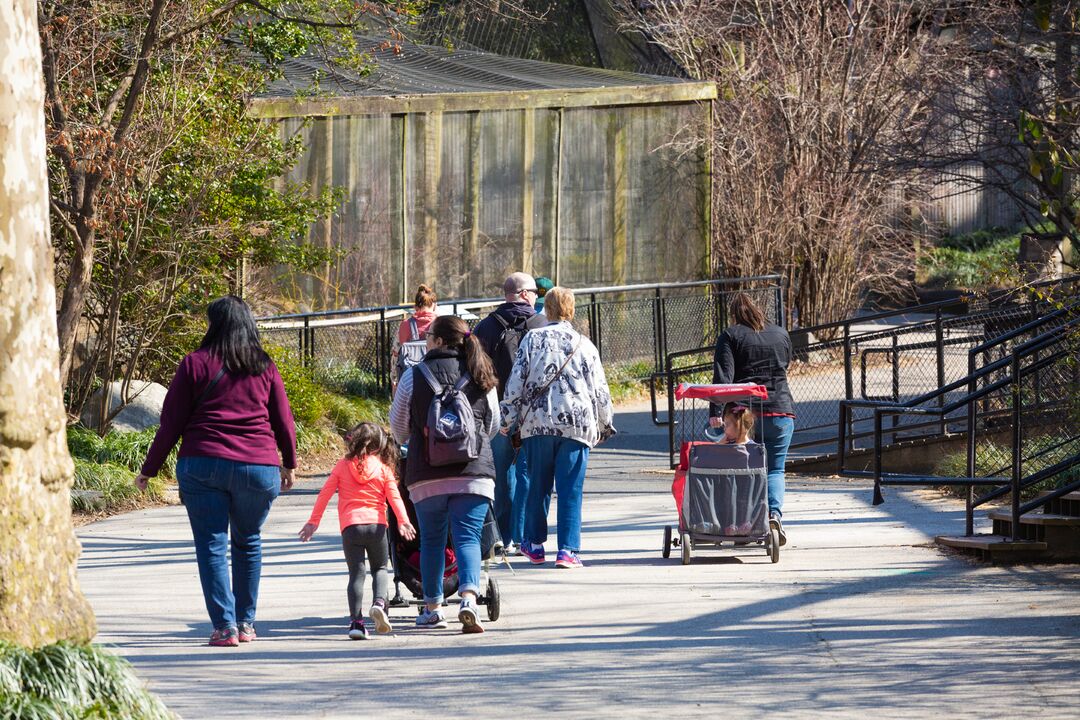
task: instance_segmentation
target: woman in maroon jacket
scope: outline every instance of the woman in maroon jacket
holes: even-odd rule
[[[294,422],[279,372],[261,345],[252,312],[239,297],[225,296],[208,305],[209,328],[198,350],[183,358],[165,396],[159,428],[135,484],[145,490],[147,479],[156,475],[172,448],[182,436],[176,475],[192,529],[201,584],[208,613],[214,626],[210,646],[233,646],[256,639],[254,624],[261,567],[261,527],[276,496],[293,485],[296,451]],[[231,538],[232,586],[226,550]]]

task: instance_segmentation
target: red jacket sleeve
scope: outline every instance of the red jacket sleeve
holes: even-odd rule
[[[320,491],[317,497],[310,516],[307,522],[318,527],[329,501],[338,490],[342,472],[348,472],[347,468],[341,461],[332,471],[329,477]]]

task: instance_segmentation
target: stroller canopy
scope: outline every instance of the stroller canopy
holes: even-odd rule
[[[675,389],[675,399],[680,400],[688,398],[706,400],[717,403],[751,399],[764,400],[768,399],[768,392],[766,386],[750,383],[728,384],[694,384],[682,383]]]

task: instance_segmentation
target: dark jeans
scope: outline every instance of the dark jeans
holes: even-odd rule
[[[524,450],[517,452],[516,463],[514,457],[516,452],[508,435],[499,433],[490,440],[496,472],[495,481],[494,513],[503,543],[507,545],[512,541],[520,544],[523,538],[529,483],[525,460]]]
[[[250,464],[210,457],[185,457],[178,460],[176,473],[192,530],[200,579],[208,613],[215,629],[236,626],[238,622],[252,623],[255,618],[261,567],[261,529],[273,501],[280,492],[280,472],[278,466]],[[226,556],[227,540],[231,540],[232,582],[230,587],[229,562]]]
[[[374,524],[348,526],[342,532],[342,544],[349,571],[349,582],[347,590],[350,617],[355,620],[361,619],[365,581],[367,572],[366,564],[370,564],[373,581],[373,589],[374,599],[386,601],[388,597],[388,579],[386,566],[388,562],[388,545],[385,525]]]
[[[768,501],[770,513],[782,514],[785,491],[785,462],[794,429],[794,419],[789,417],[759,417],[756,423],[756,438],[765,446],[767,467],[768,489]]]

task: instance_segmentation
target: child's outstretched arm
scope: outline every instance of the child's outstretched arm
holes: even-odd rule
[[[298,534],[300,542],[307,542],[313,535],[320,523],[322,516],[331,497],[337,492],[341,473],[347,471],[342,465],[345,461],[341,461],[333,470],[318,495],[308,521],[301,529]]]
[[[384,479],[385,485],[385,494],[394,514],[398,521],[398,527],[403,538],[410,541],[416,537],[416,532],[414,527],[411,523],[402,499],[400,493],[397,482],[392,473],[387,469]]]

